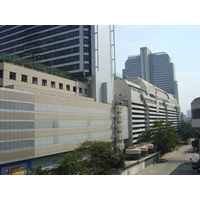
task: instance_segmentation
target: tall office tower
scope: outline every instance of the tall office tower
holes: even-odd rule
[[[140,60],[140,55],[136,56],[129,56],[125,63],[125,69],[123,69],[122,73],[125,78],[125,76],[132,77],[142,77],[141,69]]]
[[[140,48],[140,55],[133,56],[129,56],[127,61],[125,63],[125,69],[123,69],[123,76],[127,76],[131,78],[136,77],[140,77],[145,80],[165,91],[174,95],[178,100],[178,90],[177,81],[175,81],[174,65],[171,61],[169,55],[164,52],[157,53],[153,53],[146,47],[142,47],[144,48]]]
[[[145,48],[140,48],[140,53],[141,57],[140,55],[141,69],[141,74],[144,79],[145,80],[149,82],[150,82],[150,69],[149,56],[152,52],[147,48],[143,47]]]
[[[34,62],[43,64],[47,66],[51,69],[56,69],[75,74],[81,74],[79,73],[87,74],[92,77],[92,97],[96,99],[97,102],[111,103],[113,99],[113,89],[114,91],[113,75],[115,71],[114,33],[114,26],[104,25],[106,26],[92,25],[27,25],[5,25],[0,27],[0,51],[14,56],[14,59],[18,58],[33,60]]]
[[[187,117],[191,117],[191,110],[187,110]]]
[[[167,92],[175,95],[175,87],[174,83],[175,79],[174,74],[174,64],[172,63],[171,62],[169,55],[164,52],[160,52],[162,53],[157,53],[151,54],[149,55],[150,71],[150,82],[154,85],[158,87]]]

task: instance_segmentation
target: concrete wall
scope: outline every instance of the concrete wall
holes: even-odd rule
[[[88,101],[69,98],[46,95],[16,90],[12,89],[0,88],[0,164],[4,164],[18,161],[56,154],[73,150],[80,143],[86,140],[98,140],[110,142],[113,142],[114,138],[114,118],[115,112],[112,105]],[[128,139],[128,122],[127,109],[125,106],[122,110],[123,122],[123,139]]]
[[[125,169],[119,170],[114,174],[112,175],[134,175],[138,173],[147,167],[158,162],[160,159],[160,152],[156,152],[158,153],[155,153],[151,155],[149,155],[149,156],[137,161],[128,161],[127,160]]]
[[[114,74],[115,66],[114,61],[115,59],[114,54],[115,56],[114,49],[114,31],[113,26],[105,25],[95,25],[93,27],[91,39],[93,43],[91,53],[92,51],[92,96],[97,102],[108,103],[113,103],[114,91]]]
[[[89,100],[94,101],[94,99],[90,98],[90,88],[89,83],[85,83],[64,78],[54,75],[32,69],[27,68],[13,64],[4,62],[2,63],[1,61],[0,66],[0,70],[3,70],[3,78],[1,78],[0,82],[0,86],[15,89],[39,93],[59,96],[63,96],[72,98],[85,99]],[[16,74],[16,79],[14,80],[10,79],[10,74],[11,72]],[[22,77],[23,75],[27,76],[27,82],[22,81]],[[33,78],[37,78],[37,84],[33,82]],[[46,85],[43,85],[43,80],[46,80]],[[52,87],[52,82],[54,82],[56,87]],[[76,91],[74,91],[74,88],[76,88]]]
[[[198,133],[200,133],[200,97],[197,97],[199,98],[195,98],[191,103],[192,115],[192,127],[195,128]]]

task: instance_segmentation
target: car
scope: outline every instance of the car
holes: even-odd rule
[[[200,159],[196,159],[192,161],[192,168],[194,169],[198,169],[200,166]]]

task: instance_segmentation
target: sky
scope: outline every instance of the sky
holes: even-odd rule
[[[13,1],[10,7],[10,1],[4,1],[2,7],[9,7],[9,11],[14,14],[8,17],[7,9],[3,9],[0,14],[1,19],[1,24],[12,25],[23,25],[27,24],[46,25],[50,24],[63,25],[81,24],[98,25],[115,25],[115,40],[116,62],[116,68],[118,73],[122,74],[122,70],[125,66],[125,61],[129,55],[136,55],[140,53],[140,47],[148,47],[152,53],[163,52],[168,53],[175,66],[176,81],[178,81],[179,97],[179,102],[181,107],[181,111],[186,114],[187,110],[191,110],[191,102],[196,98],[200,96],[200,91],[198,87],[200,84],[200,54],[199,49],[200,43],[199,0],[190,0],[190,2],[182,0],[169,0],[165,2],[158,0],[147,0],[139,1],[131,0],[117,1],[111,0],[106,2],[102,1],[84,0],[86,1],[78,0],[67,2],[67,8],[65,0],[57,0],[56,4],[52,2],[48,2],[48,9],[46,9],[46,1],[35,0],[31,6],[31,10],[36,11],[37,15],[30,15],[30,9],[23,9],[23,12],[18,12],[17,7],[21,8],[27,4],[25,0]]]
[[[129,55],[136,55],[140,54],[140,47],[147,47],[152,53],[163,52],[167,53],[170,57],[172,62],[175,66],[175,76],[178,83],[179,99],[179,103],[181,107],[181,112],[187,115],[187,110],[191,110],[191,103],[195,98],[200,97],[200,50],[199,51],[200,43],[200,25],[115,25],[115,42],[116,64],[116,72],[122,74],[122,71],[125,67],[125,62]]]

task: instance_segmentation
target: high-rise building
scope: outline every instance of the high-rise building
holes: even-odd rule
[[[127,76],[131,78],[136,77],[140,77],[143,79],[160,88],[166,92],[174,95],[178,100],[178,92],[177,81],[175,80],[174,65],[171,61],[169,55],[164,52],[154,53],[153,53],[146,47],[142,47],[144,48],[140,48],[140,55],[133,56],[129,56],[127,61],[125,63],[125,69],[123,69],[123,76]]]
[[[114,80],[113,75],[115,71],[114,35],[114,26],[106,25],[105,26],[101,25],[5,25],[0,27],[0,53],[5,53],[13,56],[14,60],[20,61],[20,59],[27,59],[31,60],[35,63],[39,63],[51,69],[62,70],[62,73],[71,72],[69,73],[87,75],[92,77],[92,97],[96,99],[97,102],[111,103],[113,100]]]
[[[187,110],[187,117],[191,117],[191,110]]]
[[[91,62],[90,47],[91,49],[91,26],[87,26],[71,25],[67,26],[45,25],[35,25],[9,26],[0,26],[0,41],[0,51],[5,52],[12,55],[16,55],[22,58],[32,59],[35,62],[39,62],[46,65],[51,67],[60,69],[64,71],[77,72],[84,71],[88,72],[90,68]]]

